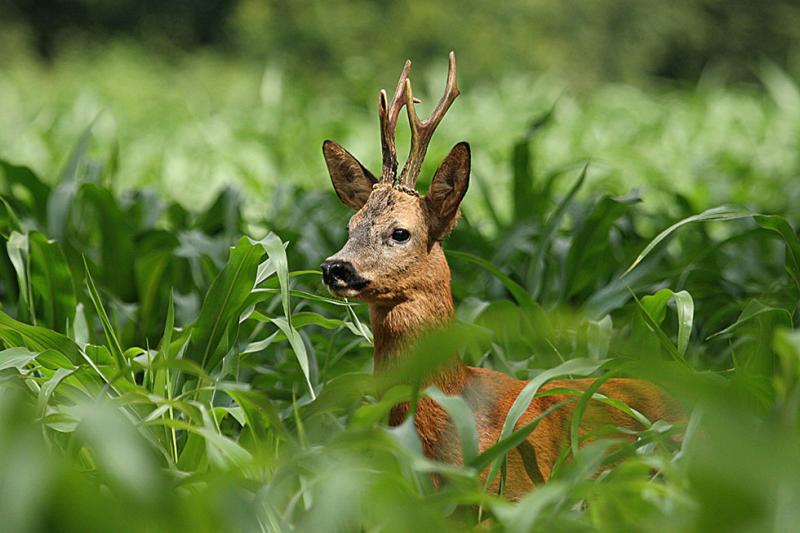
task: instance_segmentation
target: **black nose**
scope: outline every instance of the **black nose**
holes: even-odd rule
[[[350,262],[343,261],[330,260],[322,263],[321,267],[323,274],[323,280],[327,285],[342,284],[349,285],[353,283],[359,278],[356,273],[355,269]]]

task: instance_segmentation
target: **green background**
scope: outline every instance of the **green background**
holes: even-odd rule
[[[799,521],[800,333],[796,328],[800,290],[800,9],[795,2],[651,1],[543,2],[343,2],[0,0],[0,514],[8,531],[87,530],[443,531],[479,528],[503,531],[788,531]],[[377,90],[393,87],[406,57],[415,61],[412,77],[423,115],[442,93],[448,51],[456,50],[461,93],[433,140],[419,183],[422,190],[451,145],[465,139],[472,145],[473,171],[459,226],[445,244],[452,271],[458,323],[421,344],[398,376],[373,378],[366,306],[331,298],[321,284],[318,264],[345,243],[348,212],[332,192],[320,151],[323,139],[338,140],[375,172],[379,164]],[[408,386],[456,351],[469,364],[494,368],[528,381],[552,376],[640,377],[661,385],[692,413],[687,427],[648,420],[633,442],[607,440],[585,445],[574,433],[551,481],[515,505],[483,488],[478,471],[502,465],[510,440],[456,468],[427,461],[409,424],[390,429],[386,419],[391,405],[429,392]],[[431,471],[448,480],[441,490],[432,489]],[[400,126],[399,153],[406,153],[409,133]],[[472,418],[454,410],[450,415],[467,428]]]

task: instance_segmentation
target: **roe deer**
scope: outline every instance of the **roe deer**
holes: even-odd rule
[[[453,319],[454,309],[450,285],[450,271],[440,243],[455,227],[461,202],[468,188],[470,169],[470,147],[465,141],[455,145],[435,172],[428,194],[421,196],[415,191],[416,180],[432,134],[457,96],[455,57],[451,51],[445,92],[427,121],[418,119],[409,76],[411,61],[406,62],[392,100],[388,101],[386,92],[381,90],[379,99],[383,168],[378,180],[353,156],[333,141],[324,141],[323,153],[336,193],[343,202],[356,212],[349,221],[349,237],[344,247],[321,265],[324,281],[333,294],[367,301],[374,338],[374,365],[376,372],[390,370],[392,361],[402,356],[405,348],[428,327],[448,325]],[[481,452],[497,441],[508,411],[526,383],[490,369],[465,366],[455,355],[453,364],[432,376],[424,383],[437,386],[447,395],[462,395],[474,413]],[[505,495],[516,500],[533,486],[547,480],[560,453],[568,445],[571,408],[566,406],[547,415],[525,441],[508,455]],[[461,449],[456,431],[445,411],[433,400],[423,397],[416,408],[415,425],[427,457],[454,464],[462,464]],[[679,418],[678,410],[659,388],[640,380],[609,379],[598,392],[627,404],[651,420]],[[638,422],[621,411],[592,401],[581,422],[584,434],[605,424],[634,429],[642,429]],[[405,105],[411,130],[410,154],[398,177],[395,134],[399,113]],[[529,422],[550,407],[567,399],[563,394],[536,398],[518,422],[518,427]],[[552,381],[540,390],[562,387],[584,390],[592,384],[592,379]],[[402,423],[409,406],[400,403],[390,414],[391,425]]]

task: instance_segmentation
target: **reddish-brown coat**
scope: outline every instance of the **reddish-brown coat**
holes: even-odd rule
[[[402,356],[402,349],[426,326],[432,323],[442,325],[452,319],[453,305],[450,289],[450,272],[443,254],[435,254],[438,259],[427,272],[431,283],[425,285],[439,289],[408,292],[402,303],[393,306],[370,304],[370,314],[375,343],[374,353],[376,369],[392,367],[388,363],[391,359]],[[509,454],[505,491],[507,498],[518,499],[538,483],[547,481],[558,458],[569,443],[570,421],[577,397],[557,394],[534,399],[518,422],[517,428],[529,423],[554,404],[564,401],[569,405],[555,410],[543,418],[527,440],[529,447],[523,445]],[[482,452],[497,442],[509,410],[526,383],[494,370],[465,366],[455,358],[453,365],[431,377],[428,383],[435,385],[448,395],[462,395],[473,410],[479,437],[479,448]],[[415,418],[415,425],[426,456],[452,464],[462,464],[461,444],[447,413],[434,400],[423,398],[418,402]],[[659,420],[677,421],[684,418],[680,407],[659,388],[650,383],[638,380],[621,378],[607,380],[597,391],[610,398],[620,400],[652,421]],[[637,421],[620,410],[593,400],[582,417],[581,434],[589,433],[607,424],[634,430],[643,429]],[[595,379],[553,380],[542,387],[542,391],[565,388],[583,391],[593,383]],[[404,420],[409,406],[405,404],[395,407],[390,416],[390,423],[395,426]]]
[[[356,211],[349,224],[350,235],[345,247],[323,264],[327,284],[333,293],[368,302],[374,339],[375,372],[389,372],[423,330],[449,324],[453,318],[450,271],[440,244],[456,224],[459,206],[468,188],[471,159],[470,148],[465,142],[456,145],[437,169],[427,195],[421,198],[413,189],[431,134],[458,93],[455,81],[455,57],[451,52],[446,91],[429,121],[419,121],[414,110],[408,75],[411,63],[407,61],[391,103],[383,93],[380,103],[384,164],[380,182],[344,148],[327,140],[322,149],[335,190],[344,203]],[[526,383],[490,369],[466,367],[456,356],[451,364],[425,380],[449,395],[462,395],[474,412],[481,452],[497,441],[509,410]],[[523,443],[509,454],[505,495],[517,499],[536,484],[547,481],[560,454],[568,444],[573,403],[549,413]],[[446,412],[430,398],[420,399],[414,418],[426,456],[456,465],[462,463],[460,441]],[[675,421],[683,418],[680,409],[658,388],[646,382],[627,379],[610,379],[599,388],[599,392],[613,399],[620,400],[652,421],[663,419]],[[584,435],[607,424],[639,430],[639,423],[618,409],[593,400],[581,420],[580,433]],[[406,105],[412,130],[412,151],[400,179],[396,179],[397,162],[394,135],[399,110]],[[532,421],[556,402],[575,400],[575,396],[555,395],[535,398],[518,422],[517,427]],[[542,389],[565,388],[585,390],[593,379],[548,382]],[[395,425],[403,422],[409,406],[400,404],[391,411],[390,422]],[[407,238],[397,240],[393,236],[401,228]]]

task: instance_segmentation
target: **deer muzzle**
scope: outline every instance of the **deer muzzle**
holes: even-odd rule
[[[369,281],[358,274],[353,264],[348,261],[344,261],[335,259],[330,259],[321,264],[324,282],[333,293],[343,296],[353,296],[368,285]]]

